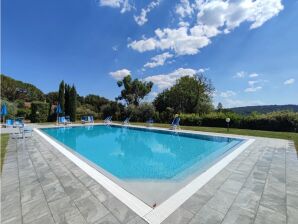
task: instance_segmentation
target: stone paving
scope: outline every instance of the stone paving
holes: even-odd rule
[[[32,137],[24,140],[10,138],[1,177],[1,223],[5,224],[12,223],[32,223],[36,224],[55,223],[113,223],[142,224],[146,222],[95,181],[38,135],[34,132]],[[298,161],[293,142],[284,140],[258,138],[255,142],[173,213],[162,223],[197,224],[203,223],[212,224],[218,223],[227,224],[231,223],[244,224],[248,223],[263,224],[280,224],[284,223],[293,224],[298,223]]]

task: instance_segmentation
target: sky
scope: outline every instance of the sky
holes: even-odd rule
[[[213,97],[214,105],[221,101],[225,108],[252,105],[287,104],[298,104],[298,0],[50,0],[2,0],[1,13],[1,73],[35,85],[45,92],[56,91],[61,80],[75,85],[80,95],[97,94],[112,99],[119,95],[120,89],[115,82],[129,74],[134,78],[154,82],[153,91],[144,100],[151,101],[160,92],[174,85],[177,79],[183,76],[202,73],[211,80],[215,89]]]

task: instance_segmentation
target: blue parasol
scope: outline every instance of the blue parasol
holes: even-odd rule
[[[1,115],[4,116],[8,114],[7,108],[6,104],[2,104],[1,109]]]
[[[1,117],[3,117],[3,123],[5,123],[5,117],[8,113],[6,104],[2,104],[1,109]]]
[[[58,114],[62,113],[62,110],[60,105],[59,102],[56,108],[56,113]]]

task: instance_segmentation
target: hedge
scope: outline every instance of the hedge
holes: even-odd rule
[[[230,126],[234,128],[251,129],[260,130],[279,131],[298,132],[298,113],[286,111],[280,112],[274,112],[266,114],[254,114],[247,116],[241,115],[234,113],[228,113],[214,112],[204,115],[200,116],[196,114],[181,114],[181,125],[199,126],[220,127],[226,127],[227,125],[225,120],[228,116],[231,119]]]

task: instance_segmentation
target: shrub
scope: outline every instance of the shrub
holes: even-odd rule
[[[224,112],[214,112],[200,116],[197,114],[181,114],[181,125],[193,125],[215,127],[226,127],[226,119],[228,116],[231,120],[230,127],[236,128],[251,129],[260,130],[279,131],[283,131],[298,132],[298,113],[285,111],[279,112],[274,112],[266,114],[257,114],[255,113],[248,116],[244,116],[231,112],[222,113]]]
[[[26,119],[30,118],[30,111],[31,113],[30,109],[22,108],[18,109],[17,110],[16,117],[24,117]]]
[[[109,104],[106,104],[102,106],[101,105],[102,119],[104,119],[109,116],[112,116],[112,119],[115,120],[120,120],[122,118],[121,113],[121,109],[122,109],[118,103],[114,102],[110,102]]]
[[[49,104],[44,102],[36,101],[31,103],[31,112],[30,116],[31,122],[35,123],[36,122],[46,122],[48,118],[49,112]]]

